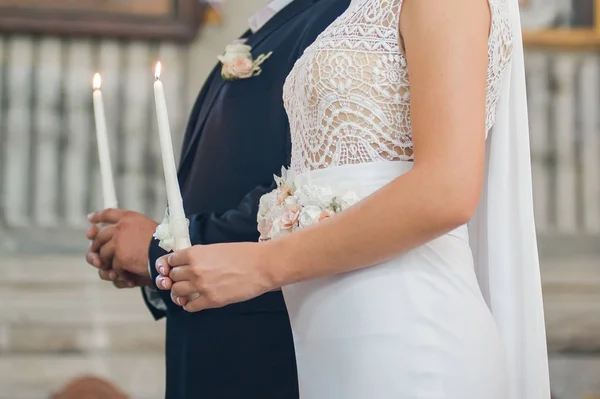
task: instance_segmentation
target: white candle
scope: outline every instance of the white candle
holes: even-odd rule
[[[113,208],[117,208],[118,206],[112,171],[110,154],[104,108],[101,86],[101,77],[97,72],[93,79],[93,100],[95,119],[97,142],[101,176],[104,205],[104,209]]]
[[[154,90],[160,143],[166,187],[169,215],[169,225],[171,233],[175,239],[175,250],[179,250],[187,248],[191,246],[187,221],[185,214],[179,185],[177,177],[177,170],[174,158],[172,140],[163,85],[160,80],[161,68],[160,62],[156,64]]]

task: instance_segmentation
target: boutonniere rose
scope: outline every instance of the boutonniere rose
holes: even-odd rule
[[[242,40],[239,40],[227,46],[224,54],[217,57],[222,65],[221,76],[226,80],[246,79],[254,76],[258,76],[262,71],[261,67],[262,63],[272,55],[272,52],[260,55],[254,60],[252,54],[252,47],[248,45]]]

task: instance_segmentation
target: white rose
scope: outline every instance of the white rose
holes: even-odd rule
[[[170,237],[166,239],[164,239],[159,241],[159,247],[168,252],[174,251],[176,246],[175,238],[174,237]]]
[[[235,43],[227,46],[224,54],[218,57],[219,61],[220,61],[224,64],[231,64],[235,60],[239,58],[247,59],[252,60],[251,47],[247,45],[239,43]]]
[[[310,226],[318,222],[321,216],[322,210],[320,207],[314,206],[305,206],[299,216],[299,227],[304,228]]]
[[[269,209],[269,210],[266,216],[272,220],[274,220],[281,217],[285,211],[285,210],[284,206],[274,206]]]
[[[268,208],[265,203],[266,202],[261,199],[261,200],[259,204],[259,208],[257,214],[257,220],[258,222],[265,218],[267,214],[268,210]]]
[[[292,208],[296,208],[298,205],[298,201],[296,197],[292,196],[288,196],[284,201],[283,204],[287,209]]]
[[[154,234],[154,238],[158,240],[162,240],[166,239],[170,237],[170,232],[168,222],[166,223],[164,222],[157,226],[157,227]]]
[[[250,54],[251,52],[252,47],[244,43],[236,41],[226,46],[226,53],[231,53]]]
[[[259,205],[258,218],[264,218],[273,206],[275,205],[276,201],[276,193],[277,192],[273,191],[269,193],[262,196],[259,201]]]
[[[153,236],[159,241],[159,246],[166,251],[169,252],[175,249],[175,237],[171,233],[169,223],[164,221],[159,225],[158,225]]]

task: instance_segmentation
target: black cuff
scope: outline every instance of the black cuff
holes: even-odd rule
[[[147,290],[142,287],[141,290],[143,299],[148,309],[154,318],[155,320],[159,320],[166,316],[166,311],[162,309],[160,309],[153,305],[148,297],[148,293]]]
[[[173,303],[170,295],[170,291],[161,290],[156,287],[155,282],[159,274],[155,266],[156,261],[161,257],[168,254],[168,252],[161,248],[158,240],[153,239],[150,243],[148,252],[148,256],[150,267],[150,271],[153,281],[153,286],[158,292],[166,307],[166,313],[170,314],[176,312],[184,311],[183,308]],[[145,302],[149,305],[150,312],[154,314],[155,312],[164,313],[164,311],[153,306],[148,297],[147,299],[147,293],[144,293]]]
[[[158,258],[167,254],[168,252],[159,247],[157,240],[153,239],[150,243],[148,253],[149,267],[149,271],[152,278],[152,288],[160,292],[156,286],[155,283],[158,273],[156,270],[155,266],[154,266]],[[145,303],[155,320],[158,320],[166,316],[166,311],[162,309],[157,308],[148,297],[148,292],[143,288],[141,288],[142,294]]]
[[[149,245],[148,256],[151,276],[152,278],[154,287],[156,288],[155,283],[156,277],[158,277],[158,272],[155,266],[156,261],[161,257],[169,253],[163,249],[159,245],[159,241],[153,238]]]

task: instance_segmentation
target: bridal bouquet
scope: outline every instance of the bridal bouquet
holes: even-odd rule
[[[346,209],[358,201],[358,196],[353,192],[348,192],[341,196],[336,195],[329,187],[322,187],[304,183],[302,178],[297,177],[293,172],[282,167],[282,177],[275,176],[277,188],[271,192],[261,197],[257,219],[261,242],[285,235],[302,228],[307,227],[332,216]]]

